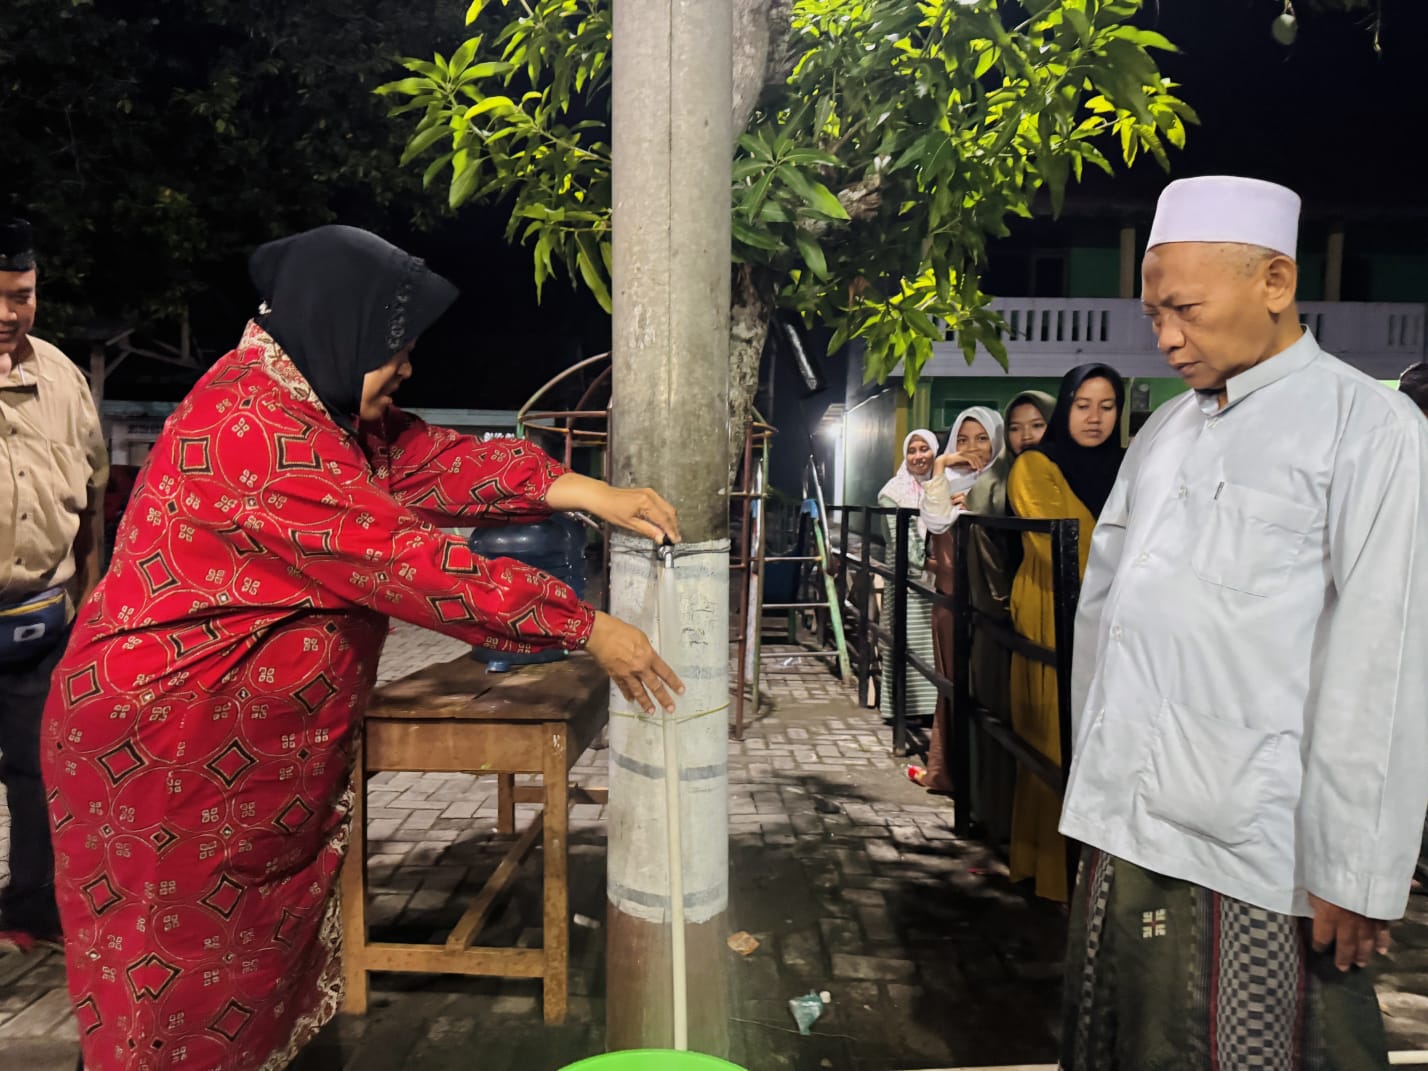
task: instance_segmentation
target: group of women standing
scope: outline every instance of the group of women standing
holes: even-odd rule
[[[1084,575],[1092,531],[1124,456],[1120,430],[1125,391],[1121,375],[1106,365],[1089,363],[1067,372],[1056,398],[1035,390],[1017,394],[1000,414],[975,406],[960,414],[939,457],[932,432],[916,430],[904,440],[904,462],[879,495],[879,505],[920,511],[908,550],[909,570],[949,595],[954,584],[952,526],[961,513],[1034,519],[1073,519],[1079,522],[1079,568]],[[1011,879],[1034,878],[1038,895],[1062,902],[1068,897],[1064,845],[1057,831],[1060,802],[1053,790],[1031,772],[1017,769],[1009,754],[982,734],[971,760],[973,809],[994,843],[1010,839]],[[970,597],[974,609],[1043,647],[1055,647],[1051,544],[1049,535],[1026,533],[1018,540],[978,525],[968,534]],[[971,692],[981,706],[1010,724],[1019,737],[1057,764],[1062,762],[1055,669],[1010,652],[984,633],[974,631],[969,659]],[[909,767],[909,776],[932,791],[951,790],[947,754],[952,742],[949,704],[919,672],[906,674],[905,715],[932,720],[927,768]],[[953,663],[951,614],[915,596],[907,601],[908,648],[950,678]],[[891,715],[891,687],[882,689],[883,714]],[[895,518],[888,516],[890,546],[895,539]]]

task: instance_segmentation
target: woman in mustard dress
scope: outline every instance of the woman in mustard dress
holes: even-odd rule
[[[1079,571],[1084,576],[1094,524],[1114,483],[1123,456],[1120,423],[1125,388],[1121,375],[1106,365],[1093,364],[1076,367],[1064,377],[1042,442],[1025,450],[1012,467],[1006,492],[1011,513],[1026,519],[1076,519],[1079,523]],[[1057,831],[1061,800],[1053,790],[1028,770],[1018,769],[1013,811],[1010,865],[1012,881],[1035,877],[1037,895],[1059,902],[1068,900],[1065,845]],[[1014,730],[1026,742],[1058,765],[1062,762],[1055,669],[1014,654],[1011,669],[1011,711]],[[1011,617],[1017,633],[1049,649],[1055,646],[1051,545],[1049,534],[1024,534],[1024,555],[1011,591]]]

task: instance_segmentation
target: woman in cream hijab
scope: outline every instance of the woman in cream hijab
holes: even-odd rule
[[[879,492],[878,505],[884,508],[921,509],[926,492],[927,482],[932,479],[937,450],[937,439],[929,429],[917,429],[906,436],[903,446],[903,460],[896,473]],[[914,596],[906,600],[908,649],[925,660],[932,657],[930,607],[924,599]],[[905,714],[908,719],[929,719],[937,702],[936,688],[913,669],[907,673]],[[908,534],[908,576],[925,581],[926,530],[919,521]],[[886,648],[881,651],[880,707],[884,718],[890,722],[893,716],[891,652]],[[896,539],[896,517],[886,516],[887,563],[892,564]],[[889,586],[883,590],[881,620],[886,628],[892,625],[893,589]]]

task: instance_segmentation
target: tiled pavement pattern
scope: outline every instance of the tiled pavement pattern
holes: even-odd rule
[[[849,692],[809,661],[786,665],[772,652],[765,660],[764,706],[743,743],[731,743],[732,930],[749,930],[763,943],[748,959],[728,953],[736,990],[733,1029],[737,1060],[748,1068],[846,1071],[1051,1061],[1054,1054],[1063,914],[1006,883],[1004,867],[982,847],[952,837],[950,805],[908,784],[876,713],[855,708]],[[339,1020],[294,1065],[295,1071],[384,1071],[406,1067],[448,1071],[550,1071],[602,1049],[604,930],[573,926],[571,1022],[557,1029],[540,1025],[538,982],[376,975],[373,1011],[362,1020]],[[509,839],[495,835],[494,781],[462,775],[383,774],[368,787],[373,919],[381,937],[438,940],[495,865]],[[71,1071],[75,1046],[58,957],[0,957],[0,1064],[38,1071]],[[1380,981],[1394,1048],[1428,1048],[1428,901],[1415,896],[1410,919],[1396,928],[1397,948]],[[571,914],[604,919],[604,808],[577,804],[571,815]],[[538,944],[540,907],[537,859],[482,937],[495,943]],[[383,659],[382,677],[388,680],[462,653],[460,644],[403,627],[393,635]],[[834,1001],[806,1039],[795,1032],[785,1001],[809,990],[829,990]],[[581,783],[606,784],[605,752],[590,752],[575,769]]]

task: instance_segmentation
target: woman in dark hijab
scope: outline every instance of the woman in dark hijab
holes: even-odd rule
[[[1115,481],[1122,460],[1121,423],[1125,390],[1121,375],[1107,365],[1090,363],[1071,370],[1063,379],[1047,429],[1039,443],[1026,449],[1011,467],[1006,500],[1013,514],[1024,518],[1077,520],[1079,524],[1079,570],[1084,576],[1094,524]],[[1012,880],[1035,877],[1037,895],[1065,903],[1068,893],[1064,842],[1057,831],[1060,809],[1058,796],[1040,779],[1019,768],[1013,809],[1010,865]],[[1011,713],[1015,732],[1054,763],[1062,762],[1055,669],[1014,654],[1011,669]],[[1056,645],[1050,536],[1026,533],[1023,537],[1023,558],[1012,585],[1010,608],[1015,631],[1048,649]]]
[[[42,751],[55,833],[56,875],[69,975],[86,1062],[105,1071],[133,1071],[173,1063],[233,1071],[282,1068],[335,1011],[340,994],[338,874],[350,834],[348,788],[359,730],[391,616],[499,651],[584,647],[647,710],[683,688],[640,631],[594,610],[564,584],[514,560],[482,560],[441,527],[532,518],[577,508],[656,539],[679,537],[674,511],[654,492],[620,490],[566,471],[529,443],[511,439],[483,442],[428,425],[392,406],[392,393],[412,374],[412,344],[455,300],[456,289],[414,258],[369,233],[326,226],[261,248],[250,265],[264,305],[235,350],[216,362],[169,419],[137,486],[118,533],[110,571],[81,611],[46,710]]]
[[[284,349],[335,423],[352,431],[360,408],[363,380],[424,333],[456,300],[457,289],[418,260],[367,231],[334,225],[260,246],[250,259],[250,274],[263,302],[255,322]]]
[[[1041,441],[1031,448],[1045,456],[1059,471],[1067,487],[1093,518],[1098,517],[1118,474],[1125,450],[1121,443],[1120,416],[1124,409],[1125,393],[1124,381],[1118,372],[1104,364],[1088,364],[1074,368],[1063,378],[1047,429]],[[1083,543],[1089,543],[1089,532],[1083,532]]]

